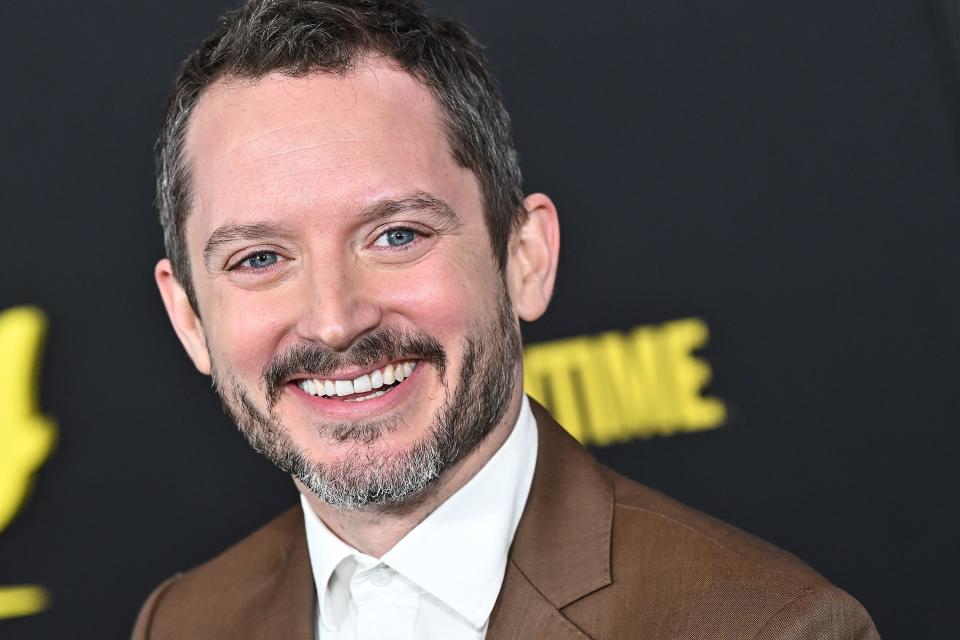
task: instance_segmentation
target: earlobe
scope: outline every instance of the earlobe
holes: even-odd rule
[[[171,262],[167,259],[162,259],[156,265],[154,275],[169,318],[177,335],[195,366],[201,373],[209,375],[211,370],[208,347],[202,324],[191,304],[183,287],[174,275]]]
[[[523,225],[512,236],[509,248],[507,271],[507,278],[510,296],[518,316],[525,321],[534,321],[545,312],[553,293],[559,249],[559,225],[556,207],[547,195],[539,193],[528,196],[523,202],[528,216]]]

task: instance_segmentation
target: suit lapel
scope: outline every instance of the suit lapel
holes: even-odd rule
[[[256,611],[245,619],[245,626],[232,637],[297,640],[314,640],[316,620],[316,593],[307,546],[301,509],[298,505],[285,521],[283,530],[279,532],[275,541],[277,556],[275,568],[255,589],[255,595],[250,604]]]
[[[528,500],[511,548],[510,559],[500,596],[492,614],[488,637],[492,640],[523,637],[584,638],[588,637],[561,614],[559,610],[574,601],[611,583],[610,558],[613,509],[613,492],[610,484],[586,450],[563,430],[541,406],[531,401],[538,427],[539,441],[538,460]]]
[[[526,506],[513,541],[501,591],[491,616],[487,640],[512,640],[524,638],[590,639],[559,611],[568,604],[611,583],[610,560],[613,502],[612,487],[588,452],[562,429],[540,405],[531,401],[538,428],[538,460]],[[315,640],[316,596],[301,512],[298,507],[285,521],[283,531],[277,538],[278,558],[275,569],[260,585],[256,604],[260,611],[251,627],[239,630],[239,637]]]
[[[502,588],[491,616],[485,640],[513,640],[549,638],[553,640],[567,640],[590,638],[570,622],[543,596],[517,566],[514,562],[510,561],[507,566]]]

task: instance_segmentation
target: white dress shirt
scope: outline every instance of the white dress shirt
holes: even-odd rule
[[[317,516],[301,495],[309,553],[318,596],[317,637],[322,640],[481,640],[485,636],[489,617],[502,585],[509,549],[527,499],[537,457],[537,426],[525,395],[518,420],[507,440],[476,475],[423,520],[380,559],[363,554],[336,537]]]

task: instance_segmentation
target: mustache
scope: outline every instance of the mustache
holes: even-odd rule
[[[262,376],[270,409],[278,402],[284,383],[294,376],[304,374],[318,378],[325,378],[338,369],[370,366],[386,360],[415,359],[427,362],[434,366],[440,379],[444,379],[447,361],[446,352],[437,340],[423,332],[405,332],[388,328],[380,328],[360,337],[344,351],[336,351],[311,342],[295,345],[272,359],[263,370]]]

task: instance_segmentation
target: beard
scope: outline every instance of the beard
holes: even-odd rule
[[[213,383],[226,412],[252,446],[282,470],[296,478],[316,496],[336,509],[345,510],[397,506],[415,502],[436,479],[479,445],[504,417],[515,387],[522,344],[509,297],[504,286],[495,316],[462,338],[462,361],[457,385],[451,390],[447,377],[447,356],[441,344],[427,334],[400,332],[381,327],[361,337],[344,351],[333,351],[312,343],[299,344],[274,358],[263,370],[261,384],[267,403],[266,413],[258,408],[241,382],[227,370],[221,372],[211,356]],[[405,426],[399,415],[370,421],[317,424],[313,429],[320,439],[335,443],[352,443],[344,455],[329,464],[315,461],[293,442],[286,427],[280,423],[275,411],[287,380],[294,375],[322,378],[339,369],[366,366],[403,358],[431,364],[444,390],[444,403],[438,408],[426,433],[401,452],[384,452],[376,446],[384,435]]]

